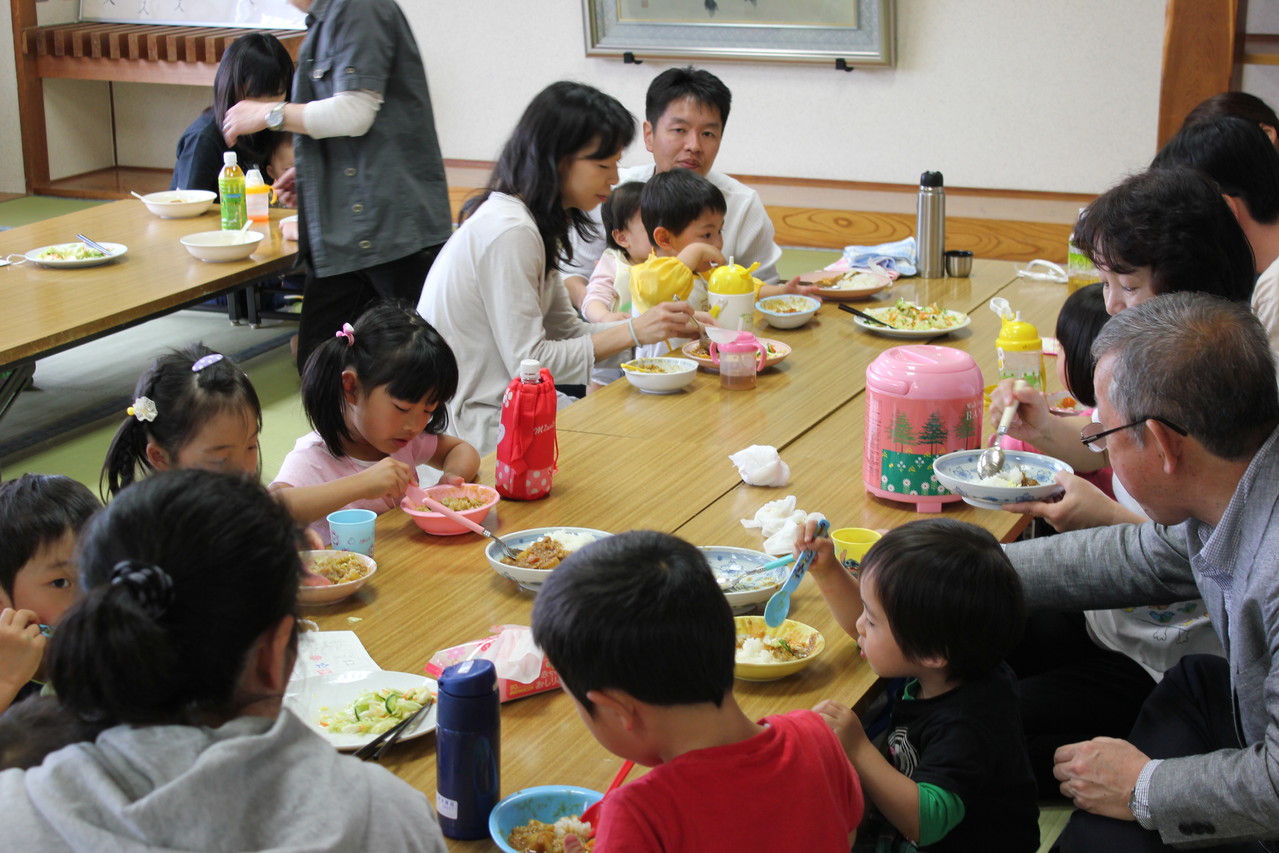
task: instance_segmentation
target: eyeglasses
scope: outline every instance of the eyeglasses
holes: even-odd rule
[[[1166,419],[1158,416],[1145,416],[1127,424],[1109,429],[1104,429],[1101,423],[1092,422],[1084,426],[1080,434],[1080,441],[1093,452],[1100,453],[1106,451],[1106,437],[1122,430],[1143,425],[1147,421],[1154,420],[1183,436],[1188,435],[1188,431]]]

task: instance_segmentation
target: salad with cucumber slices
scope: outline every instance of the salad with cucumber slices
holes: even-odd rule
[[[89,247],[83,243],[73,243],[49,247],[36,256],[38,260],[64,261],[71,260],[87,260],[108,257],[104,253]]]
[[[347,707],[336,713],[322,715],[318,721],[319,726],[333,734],[379,734],[390,729],[423,707],[433,704],[436,700],[430,689],[430,684],[404,690],[392,688],[364,691]]]

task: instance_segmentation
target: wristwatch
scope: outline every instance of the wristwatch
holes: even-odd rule
[[[284,119],[285,102],[275,104],[265,115],[265,121],[267,128],[273,131],[279,131],[283,129]]]

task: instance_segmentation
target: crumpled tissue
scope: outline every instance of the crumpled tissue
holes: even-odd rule
[[[552,668],[542,652],[533,641],[531,627],[516,625],[503,625],[490,628],[496,633],[489,637],[436,652],[425,667],[427,673],[437,679],[446,667],[472,659],[485,659],[493,662],[497,674],[499,697],[501,702],[557,688],[560,684],[558,673]]]
[[[761,445],[753,445],[728,456],[730,460],[735,464],[743,481],[751,485],[771,487],[780,487],[786,485],[789,479],[790,471],[788,465],[781,459],[776,447]]]
[[[801,527],[810,519],[825,518],[820,512],[809,513],[796,507],[797,500],[794,495],[789,495],[785,498],[769,502],[761,507],[752,519],[741,519],[742,525],[749,529],[758,527],[765,538],[762,548],[769,555],[780,556],[792,553],[794,544]]]

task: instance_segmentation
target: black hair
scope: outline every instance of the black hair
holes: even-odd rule
[[[614,98],[590,86],[562,80],[545,88],[530,102],[502,151],[485,190],[463,204],[461,219],[467,219],[493,191],[519,197],[531,213],[543,242],[546,273],[574,259],[569,236],[570,226],[584,239],[596,238],[595,228],[587,213],[575,208],[564,210],[561,187],[562,173],[573,156],[590,147],[587,159],[602,160],[619,155],[634,139],[634,117]]]
[[[1215,94],[1206,99],[1192,109],[1183,121],[1182,129],[1196,123],[1224,116],[1234,116],[1251,122],[1259,126],[1263,125],[1279,131],[1279,117],[1272,108],[1261,99],[1253,95],[1243,92],[1234,91]],[[1275,145],[1279,145],[1279,140],[1276,140]]]
[[[608,198],[601,207],[601,217],[606,244],[610,248],[620,251],[625,251],[613,236],[613,230],[625,230],[629,222],[640,208],[640,197],[645,184],[637,181],[630,181],[614,187]]]
[[[134,402],[144,396],[155,404],[156,417],[148,422],[128,413],[111,441],[103,467],[100,486],[106,495],[115,495],[138,479],[140,473],[155,470],[146,453],[147,442],[153,442],[172,460],[179,451],[210,419],[222,413],[235,412],[251,413],[260,432],[262,423],[261,405],[249,377],[225,355],[196,371],[192,368],[202,359],[218,354],[200,342],[181,349],[173,350],[155,360],[140,377],[135,387]]]
[[[84,484],[65,476],[26,473],[15,479],[0,483],[0,587],[12,600],[15,579],[19,571],[44,547],[59,540],[69,531],[76,535],[102,504]]]
[[[235,104],[244,99],[268,99],[282,96],[287,100],[295,70],[294,61],[277,37],[265,32],[249,32],[236,38],[225,50],[215,73],[213,115],[218,128],[222,127],[226,112]],[[277,146],[290,135],[266,129],[259,132],[239,137],[234,147],[241,167],[247,169],[258,165],[264,173]]]
[[[718,110],[722,129],[727,123],[731,107],[731,92],[720,79],[708,71],[688,66],[667,69],[652,80],[647,91],[645,107],[645,118],[654,128],[672,102],[690,97],[701,104]]]
[[[689,169],[676,168],[655,174],[645,182],[640,198],[641,217],[651,243],[656,246],[655,230],[662,227],[677,235],[706,211],[724,214],[726,210],[726,200],[721,190],[703,176]]]
[[[68,745],[94,740],[104,726],[79,719],[63,711],[54,696],[33,696],[14,703],[0,715],[0,771],[14,768],[27,769],[39,766],[48,755]]]
[[[737,635],[731,611],[703,554],[696,547],[671,535],[653,531],[630,531],[598,540],[574,552],[556,568],[535,599],[532,617],[533,638],[554,666],[567,690],[588,710],[594,709],[586,693],[607,688],[621,689],[640,701],[661,706],[708,703],[719,707],[731,688]]]
[[[79,560],[84,596],[68,610],[48,647],[49,674],[62,706],[79,718],[110,724],[189,724],[234,717],[240,701],[267,698],[237,696],[237,687],[249,655],[263,633],[294,612],[301,569],[299,558],[300,532],[285,509],[253,478],[192,469],[163,472],[125,490],[93,519],[81,538]],[[150,583],[120,582],[120,566],[142,567]]]
[[[988,531],[971,524],[948,519],[927,519],[910,522],[887,533],[869,549],[860,567],[862,584],[871,580],[888,626],[905,658],[916,661],[929,657],[945,657],[948,678],[968,682],[989,673],[1012,650],[1019,638],[1025,621],[1025,603],[1020,579],[998,542]]]
[[[1056,322],[1055,334],[1060,344],[1059,358],[1063,359],[1067,389],[1071,395],[1084,405],[1091,407],[1097,405],[1093,378],[1094,364],[1091,352],[1092,344],[1110,317],[1106,309],[1103,284],[1097,282],[1085,286],[1070,294],[1060,310]]]
[[[1094,200],[1079,217],[1074,230],[1074,243],[1095,265],[1120,274],[1129,274],[1144,266],[1152,269],[1152,287],[1156,294],[1183,291],[1205,292],[1235,301],[1249,301],[1256,277],[1252,250],[1240,226],[1215,185],[1202,174],[1187,168],[1152,169],[1129,177]]]
[[[342,374],[349,369],[355,372],[363,396],[384,384],[390,396],[398,400],[416,402],[424,399],[438,404],[427,425],[426,433],[442,434],[449,423],[446,405],[456,392],[459,378],[458,364],[452,350],[442,336],[412,308],[400,302],[383,301],[370,308],[353,323],[352,340],[339,334],[323,342],[309,355],[302,376],[302,402],[309,422],[324,441],[330,453],[339,458],[347,455],[342,445],[352,439],[346,419],[347,405],[343,391]]]
[[[1242,200],[1252,218],[1262,224],[1273,224],[1279,217],[1279,153],[1257,124],[1238,117],[1224,116],[1186,125],[1161,149],[1152,162],[1152,168],[1183,166],[1199,170],[1216,183],[1221,193]]]

